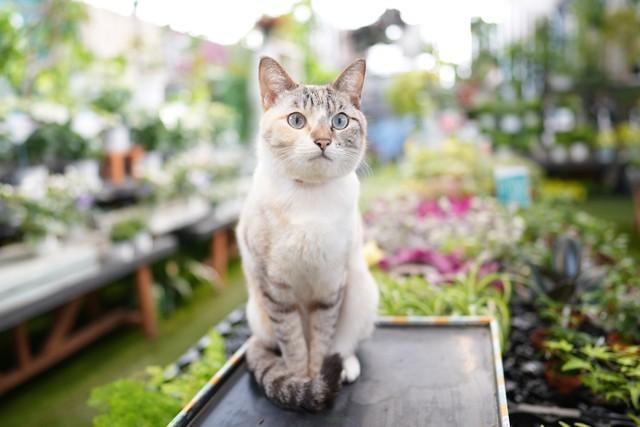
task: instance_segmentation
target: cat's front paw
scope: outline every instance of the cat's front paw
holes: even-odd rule
[[[317,359],[319,358],[312,357],[309,364],[308,371],[309,377],[314,378],[316,378],[320,373],[322,366],[322,359]]]
[[[359,361],[355,355],[351,355],[343,359],[343,369],[341,375],[341,381],[344,383],[352,383],[356,381],[360,375],[361,369]]]

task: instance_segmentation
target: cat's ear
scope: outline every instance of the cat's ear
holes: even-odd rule
[[[346,68],[337,78],[332,84],[332,86],[335,90],[343,92],[348,94],[353,104],[358,108],[360,107],[360,101],[366,70],[366,63],[364,59],[358,59]]]
[[[265,56],[260,59],[259,66],[259,82],[263,109],[266,110],[274,104],[278,96],[285,91],[294,89],[298,86],[290,77],[278,62],[271,58]]]

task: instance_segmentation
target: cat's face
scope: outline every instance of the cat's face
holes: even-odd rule
[[[346,175],[356,169],[363,157],[366,147],[366,120],[359,108],[360,98],[365,72],[365,61],[358,60],[344,70],[334,83],[324,86],[305,86],[294,83],[281,66],[273,59],[265,57],[260,60],[259,72],[262,101],[264,112],[261,122],[262,150],[269,157],[277,170],[292,179],[307,182],[321,182]]]

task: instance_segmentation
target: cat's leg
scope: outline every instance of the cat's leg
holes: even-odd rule
[[[317,376],[320,372],[324,360],[327,354],[333,338],[342,300],[342,296],[344,287],[340,287],[321,300],[314,300],[308,305],[309,337],[309,375],[313,377]]]
[[[249,286],[249,295],[246,310],[248,323],[253,335],[266,347],[274,350],[278,348],[278,343],[273,330],[272,324],[269,318],[265,307],[261,300],[261,296],[256,294],[256,292]]]
[[[287,366],[291,371],[301,376],[308,376],[308,350],[304,333],[303,321],[292,290],[289,285],[282,283],[268,283],[262,282],[260,288],[260,298],[264,306],[266,314],[270,322],[273,334]]]
[[[331,352],[338,352],[343,357],[343,379],[347,382],[354,382],[360,376],[360,364],[355,353],[356,348],[359,342],[369,337],[373,330],[377,313],[378,297],[378,288],[364,261],[358,260],[350,270],[340,313],[337,324]]]

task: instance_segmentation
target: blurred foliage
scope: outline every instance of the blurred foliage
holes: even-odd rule
[[[587,190],[585,185],[581,182],[577,181],[564,180],[544,179],[538,193],[539,197],[544,200],[551,201],[582,202],[586,200],[587,196]]]
[[[93,425],[97,427],[110,427],[114,426],[125,427],[154,427],[167,424],[181,409],[180,403],[171,396],[165,394],[160,391],[147,388],[144,383],[134,380],[127,379],[116,381],[100,388],[93,390],[88,404],[102,413],[94,418]]]
[[[159,389],[165,394],[178,399],[182,406],[186,405],[223,365],[226,360],[224,348],[224,341],[217,332],[213,331],[207,334],[208,345],[204,351],[201,358],[188,366],[184,372],[174,378],[167,380],[164,375],[165,369],[158,367],[151,367],[147,368],[147,372],[150,385]]]
[[[398,115],[410,115],[420,117],[431,111],[434,107],[434,100],[430,94],[432,89],[438,85],[438,78],[435,74],[425,71],[409,71],[411,72],[401,73],[394,76],[388,89],[387,94],[387,98],[394,113]]]
[[[429,283],[424,277],[414,276],[403,278],[393,277],[378,270],[373,271],[375,278],[380,288],[380,303],[379,312],[384,315],[427,316],[471,315],[475,316],[482,315],[494,316],[498,319],[503,343],[505,343],[510,329],[510,318],[509,303],[511,291],[511,286],[508,276],[504,274],[493,273],[480,277],[476,267],[450,284],[443,285]]]
[[[255,112],[253,110],[253,105],[250,99],[249,88],[249,82],[254,77],[249,75],[251,56],[248,51],[237,49],[233,49],[230,54],[232,59],[227,65],[224,70],[214,82],[212,100],[229,109],[233,109],[234,117],[234,122],[229,125],[236,128],[239,136],[242,143],[248,143],[252,132],[251,126]]]
[[[142,147],[149,152],[157,151],[165,153],[169,151],[171,143],[170,134],[165,126],[158,116],[144,117],[141,124],[132,126],[130,128],[131,139],[133,143]]]
[[[570,374],[580,375],[582,383],[596,395],[608,402],[614,404],[622,404],[632,409],[636,414],[640,414],[640,347],[636,346],[607,345],[600,342],[588,334],[564,328],[552,328],[549,333],[549,337],[544,343],[547,358],[561,363],[561,371]]]
[[[145,218],[131,218],[116,223],[112,226],[110,234],[111,241],[117,243],[130,241],[140,233],[147,229]]]
[[[74,74],[86,67],[93,57],[81,42],[80,27],[87,18],[85,6],[79,2],[71,2],[64,0],[45,0],[25,7],[29,12],[22,15],[9,11],[0,13],[0,32],[2,36],[0,43],[0,70],[18,96],[39,96],[65,103],[70,103],[69,84]]]
[[[406,145],[405,149],[406,153],[402,173],[415,182],[415,187],[422,190],[435,190],[445,194],[466,194],[489,195],[493,194],[494,186],[494,169],[498,166],[522,165],[528,169],[532,188],[537,188],[542,178],[542,172],[539,166],[532,162],[517,155],[507,152],[492,155],[483,149],[476,143],[463,141],[455,138],[450,138],[435,146],[431,146],[410,141]]]
[[[30,164],[44,164],[53,165],[56,163],[73,161],[91,157],[95,157],[98,153],[98,149],[93,142],[82,137],[71,129],[70,124],[65,124],[47,123],[42,125],[33,132],[23,144],[23,148],[26,153]]]
[[[219,277],[215,271],[209,266],[185,254],[181,253],[172,259],[158,264],[154,268],[154,289],[158,302],[159,312],[166,316],[174,311],[180,302],[188,300],[192,297],[193,291],[199,285],[212,286],[218,281]]]
[[[112,87],[110,88],[105,88],[92,102],[92,106],[96,109],[101,112],[112,114],[117,114],[123,112],[126,106],[131,99],[131,91],[125,88]]]
[[[120,380],[97,388],[92,391],[88,404],[100,413],[93,419],[93,425],[97,427],[117,426],[122,427],[156,426],[167,425],[180,410],[196,393],[222,366],[225,360],[224,342],[217,332],[210,332],[207,336],[209,343],[200,358],[189,365],[184,372],[174,373],[177,368],[171,367],[164,368],[156,366],[147,368],[146,373],[135,378]]]
[[[17,224],[25,241],[34,245],[47,236],[63,237],[71,227],[80,227],[87,224],[89,207],[84,204],[83,194],[69,189],[70,184],[63,179],[55,179],[47,183],[44,194],[37,198],[19,191],[14,186],[0,184],[0,203],[4,205],[11,222]]]
[[[26,42],[23,32],[21,28],[23,24],[21,16],[12,10],[8,9],[0,9],[0,33],[2,36],[0,39],[0,74],[9,80],[12,85],[18,86],[24,67],[24,57],[23,52]]]
[[[471,79],[480,82],[484,82],[490,72],[497,67],[498,63],[497,59],[492,52],[493,45],[492,44],[493,35],[497,30],[497,24],[485,22],[480,18],[474,18],[471,23],[471,30],[474,40],[477,44],[476,56],[474,57],[471,65],[473,72]]]
[[[562,132],[557,132],[555,135],[555,140],[557,144],[562,145],[569,146],[576,142],[580,142],[593,147],[598,141],[598,135],[592,127],[588,125],[577,126],[570,131]]]
[[[493,144],[498,147],[509,147],[520,152],[528,153],[538,142],[542,132],[541,103],[537,100],[509,102],[502,100],[497,100],[474,106],[468,110],[469,117],[477,119],[482,132],[489,137]],[[509,120],[513,123],[514,119],[519,125],[514,129],[505,129],[504,123]]]
[[[432,147],[415,143],[407,143],[405,149],[404,174],[412,179],[417,180],[422,187],[424,182],[440,177],[448,182],[439,182],[439,186],[448,194],[487,194],[491,191],[493,179],[493,172],[490,165],[488,154],[481,151],[476,144],[463,142],[455,139],[451,139],[443,142],[440,147]]]

